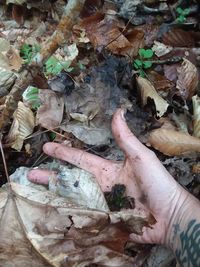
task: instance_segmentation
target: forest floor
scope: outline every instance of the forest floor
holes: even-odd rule
[[[111,119],[116,109],[122,107],[127,110],[126,119],[131,130],[141,142],[154,151],[163,164],[175,179],[195,196],[200,199],[200,96],[199,92],[200,58],[200,32],[199,1],[175,0],[158,1],[154,0],[87,0],[67,40],[59,44],[59,48],[39,66],[39,71],[18,98],[14,115],[0,118],[1,130],[1,142],[3,147],[5,160],[9,175],[21,166],[32,168],[52,160],[43,153],[42,146],[49,141],[63,143],[92,153],[107,159],[122,160],[124,156],[114,141],[111,130]],[[32,62],[56,30],[67,1],[8,0],[6,4],[0,0],[0,12],[1,16],[0,29],[0,111],[6,113],[5,109],[11,108],[5,106],[6,97],[12,95],[11,90],[24,71],[30,71]],[[149,267],[157,267],[176,266],[176,262],[170,251],[159,246],[144,247],[149,254],[142,266]],[[0,186],[7,182],[5,165],[1,160],[0,165]],[[116,210],[115,204],[111,203],[112,210]]]

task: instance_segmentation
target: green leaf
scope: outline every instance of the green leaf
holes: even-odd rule
[[[151,62],[153,61],[144,61],[143,63],[143,67],[146,69],[151,67],[153,63]]]
[[[177,7],[176,10],[177,13],[181,15],[182,13],[183,15],[183,9],[181,7]]]
[[[143,49],[139,49],[139,52],[138,52],[141,58],[148,59],[152,57],[153,55],[153,50],[151,49],[145,49],[147,50]]]
[[[141,68],[142,66],[143,65],[141,60],[137,59],[135,61],[134,59],[133,66],[136,70],[137,69]]]
[[[184,23],[186,21],[186,17],[183,15],[181,15],[175,20],[180,23]]]
[[[24,92],[22,96],[23,96],[23,99],[32,107],[30,108],[37,109],[41,104],[39,97],[39,89],[37,87],[29,86]]]
[[[187,8],[183,10],[183,15],[185,15],[185,16],[189,15],[190,11],[190,8]]]
[[[50,141],[53,141],[56,137],[56,133],[52,132],[50,132]]]
[[[145,73],[141,68],[139,71],[140,76],[144,78],[145,78]]]

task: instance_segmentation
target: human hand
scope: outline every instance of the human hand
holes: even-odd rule
[[[127,195],[135,198],[136,206],[151,212],[157,221],[153,228],[144,228],[144,232],[142,236],[132,234],[131,237],[135,242],[150,243],[156,243],[169,245],[169,240],[171,235],[173,222],[182,204],[189,195],[173,178],[166,170],[154,153],[143,145],[130,131],[125,121],[123,114],[123,110],[119,109],[113,116],[112,125],[112,131],[117,143],[124,153],[125,157],[124,162],[118,162],[107,160],[78,149],[54,143],[46,143],[43,148],[45,153],[53,157],[64,160],[93,174],[96,178],[103,191],[110,191],[114,184],[125,184],[127,191]],[[31,170],[28,176],[29,180],[36,183],[48,184],[48,180],[51,172],[43,170]]]

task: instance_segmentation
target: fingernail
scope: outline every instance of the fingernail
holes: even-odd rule
[[[125,116],[126,111],[127,110],[123,109],[121,111],[121,116],[124,121],[126,121]]]

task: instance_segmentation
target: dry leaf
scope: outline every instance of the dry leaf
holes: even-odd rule
[[[198,71],[194,64],[193,64],[188,60],[184,58],[182,63],[180,67],[177,69],[178,75],[178,79],[176,85],[177,90],[178,88],[178,94],[184,98],[185,99],[191,99],[195,92],[197,88],[198,84]]]
[[[45,89],[41,89],[43,90],[39,90],[39,98],[41,103],[42,103],[40,107],[38,109],[36,117],[37,123],[46,128],[51,129],[56,127],[59,126],[62,120],[64,107],[64,103],[63,98],[56,95],[56,93],[51,90]]]
[[[71,133],[77,138],[83,142],[89,145],[102,145],[109,144],[112,137],[111,131],[109,127],[104,123],[104,126],[102,123],[102,126],[94,126],[90,125],[90,126],[78,123],[69,123],[65,125],[62,125],[60,128],[65,131]]]
[[[17,71],[21,68],[23,60],[21,58],[18,51],[12,46],[10,45],[9,41],[5,40],[4,38],[0,38],[0,64],[2,69],[9,70],[17,70]]]
[[[157,113],[158,116],[160,117],[166,112],[169,105],[161,96],[159,96],[153,85],[146,79],[139,76],[137,79],[137,84],[139,88],[141,96],[143,106],[147,104],[147,99],[150,98],[154,100],[155,105]]]
[[[148,78],[158,92],[160,90],[167,91],[171,88],[172,88],[174,84],[165,77],[165,76],[158,73],[154,71],[151,71],[147,72],[147,74]]]
[[[30,108],[26,107],[21,101],[20,103],[19,101],[17,110],[15,111],[13,115],[14,119],[8,135],[8,141],[13,143],[11,147],[19,151],[20,151],[23,145],[23,143],[26,137],[32,133],[35,126],[35,120],[34,115]]]
[[[131,28],[122,33],[123,29],[120,23],[115,16],[104,16],[100,13],[96,13],[96,14],[87,18],[83,20],[82,25],[85,29],[88,37],[95,48],[100,48],[98,49],[106,48],[115,54],[122,55],[131,55],[129,56],[137,55],[139,48],[144,47],[144,35],[143,31]]]
[[[45,267],[52,266],[57,267],[61,266],[72,267],[76,267],[87,266],[93,263],[100,264],[106,267],[116,266],[121,267],[125,266],[127,267],[138,266],[133,258],[124,254],[124,247],[132,231],[141,233],[143,225],[147,225],[148,221],[146,217],[133,210],[128,210],[112,213],[94,210],[75,205],[66,198],[62,198],[49,191],[41,191],[31,187],[13,183],[0,191],[0,261],[2,266],[6,266],[25,267],[30,266]]]
[[[200,152],[200,140],[197,138],[190,135],[186,134],[185,133],[171,130],[163,129],[158,129],[151,132],[148,141],[151,145],[153,147],[161,152],[166,155],[173,156],[175,156],[187,154],[195,152]]]
[[[196,174],[200,174],[200,163],[197,163],[193,165],[192,168],[192,173]]]
[[[200,138],[200,97],[197,95],[196,95],[192,97],[193,109],[193,136]]]
[[[152,49],[154,52],[156,56],[161,57],[167,54],[174,49],[170,46],[168,46],[160,42],[156,41],[154,41],[154,45],[153,45]]]
[[[195,44],[194,39],[192,35],[189,31],[185,31],[181,29],[177,28],[173,28],[172,30],[168,32],[163,35],[162,42],[167,45],[174,47],[195,47]]]

